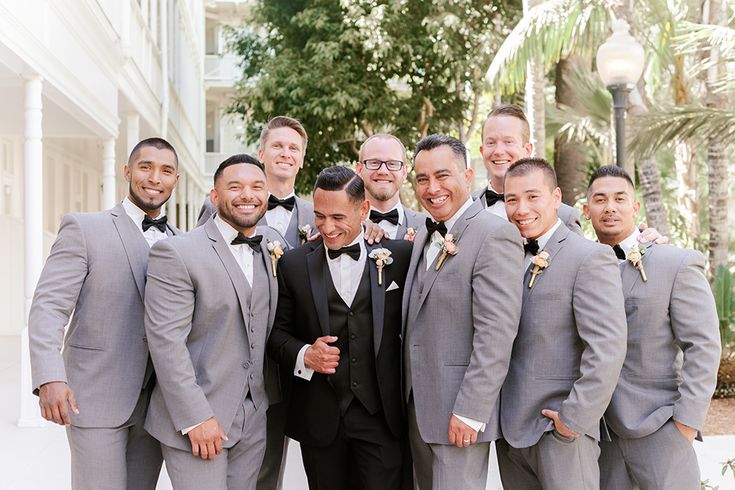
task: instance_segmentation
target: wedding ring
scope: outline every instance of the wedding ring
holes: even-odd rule
[[[470,439],[463,439],[463,442],[468,443],[466,442],[470,442]]]

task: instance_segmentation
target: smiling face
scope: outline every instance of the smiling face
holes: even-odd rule
[[[356,201],[349,197],[345,190],[330,191],[319,188],[314,191],[313,197],[315,224],[320,233],[326,248],[336,250],[350,244],[362,231],[362,223],[367,217],[370,207],[368,200]]]
[[[269,180],[272,178],[280,180],[293,180],[300,169],[303,165],[305,150],[303,138],[293,129],[288,127],[278,127],[269,131],[267,137],[258,153],[259,160],[264,163]]]
[[[503,181],[506,173],[511,164],[520,159],[530,157],[533,146],[524,136],[524,122],[516,117],[505,115],[499,115],[488,118],[483,127],[482,138],[482,143],[480,147],[480,152],[483,158],[483,162],[494,190],[498,192],[503,192]]]
[[[523,175],[510,175],[505,180],[505,203],[506,211],[509,221],[517,226],[522,236],[527,239],[537,239],[553,227],[557,220],[557,211],[561,203],[561,190],[552,183],[542,170],[534,169]]]
[[[462,207],[469,197],[469,189],[472,181],[473,169],[463,169],[463,163],[448,145],[442,145],[430,150],[421,150],[415,155],[416,193],[422,205],[431,215],[435,221],[445,221],[451,218]]]
[[[248,236],[267,209],[268,194],[265,173],[256,165],[244,163],[230,165],[225,168],[216,182],[210,196],[212,202],[217,210],[217,215],[237,230]]]
[[[159,213],[160,208],[169,198],[179,178],[175,154],[167,149],[159,149],[153,146],[142,146],[137,152],[132,161],[124,166],[124,176],[129,185],[129,197],[132,202],[152,217],[156,217]]]
[[[367,142],[362,149],[361,158],[356,167],[357,174],[363,179],[369,201],[388,201],[396,197],[407,176],[408,169],[405,160],[403,149],[397,141],[391,138],[376,138]],[[390,171],[384,163],[378,170],[367,169],[361,161],[375,159],[383,161],[394,160],[404,162],[403,167],[397,171]]]
[[[612,176],[596,178],[588,191],[588,201],[584,206],[583,212],[591,222],[600,242],[612,246],[620,243],[633,233],[636,226],[636,220],[640,207],[640,202],[635,200],[634,190],[624,178]]]

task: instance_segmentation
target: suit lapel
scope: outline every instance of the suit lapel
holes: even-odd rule
[[[640,271],[627,260],[621,263],[621,278],[623,286],[623,290],[626,298],[641,278]],[[645,270],[647,259],[654,249],[651,242],[650,242],[645,245],[639,245],[645,252],[642,258],[643,265]]]
[[[213,249],[220,259],[232,283],[239,301],[243,320],[248,319],[249,299],[246,295],[251,289],[248,285],[246,279],[242,270],[232,254],[231,250],[219,231],[215,222],[210,219],[205,224],[205,230],[209,238],[212,242]],[[257,257],[253,257],[254,262]]]
[[[562,223],[552,235],[543,249],[545,251],[550,255],[548,261],[549,265],[547,269],[553,267],[554,259],[563,246],[565,241],[571,231],[566,227]],[[523,305],[527,304],[524,300],[532,294],[533,290],[537,288],[540,281],[542,282],[546,271],[542,271],[536,278],[535,283],[533,288],[527,288],[531,277],[531,271],[534,265],[530,265],[527,269],[524,275]]]
[[[423,226],[418,230],[414,239],[410,261],[405,283],[402,308],[402,324],[405,328],[407,322],[407,318],[410,305],[410,298],[413,287],[418,272],[418,267],[428,236],[427,228]]]
[[[329,335],[329,313],[328,302],[326,294],[326,275],[329,274],[328,269],[323,242],[320,239],[313,250],[307,254],[307,270],[312,294],[320,325],[323,335]]]
[[[267,240],[265,236],[261,242],[261,259],[267,273],[266,276],[268,281],[269,293],[269,319],[267,327],[267,332],[270,333],[277,305],[278,292],[277,285],[277,278],[273,276],[270,254],[267,248]],[[255,294],[256,287],[254,286],[253,294]],[[257,227],[255,232],[258,233]],[[257,260],[255,256],[253,260]]]
[[[118,204],[111,211],[113,223],[120,237],[124,249],[141,298],[143,300],[145,287],[145,277],[147,269],[147,264],[150,248],[147,243],[141,232],[139,232],[132,220],[127,215],[122,204]]]
[[[371,251],[375,249],[380,248],[379,244],[369,245],[366,243],[368,257],[367,257],[370,279],[371,300],[373,324],[374,353],[377,359],[381,343],[385,312],[385,291],[387,282],[387,271],[389,266],[383,267],[382,280],[382,284],[378,286],[378,275],[376,262],[369,257]]]

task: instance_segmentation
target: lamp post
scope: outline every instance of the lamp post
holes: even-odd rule
[[[628,23],[622,20],[613,20],[612,25],[613,33],[598,50],[596,58],[598,71],[607,88],[612,93],[615,118],[616,150],[616,165],[622,167],[624,162],[625,146],[625,112],[627,107],[628,95],[635,86],[642,74],[644,62],[644,54],[642,46],[628,33],[629,27]]]

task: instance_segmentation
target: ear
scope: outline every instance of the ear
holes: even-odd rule
[[[131,179],[131,170],[128,164],[125,164],[124,167],[124,177],[127,182],[130,183]]]
[[[633,207],[635,214],[636,218],[638,216],[640,209],[640,201],[636,200],[633,203]]]
[[[362,178],[363,164],[358,160],[356,163],[355,170],[356,174]]]
[[[560,188],[556,187],[552,192],[553,201],[555,209],[557,209],[558,210],[561,204],[562,200],[562,193]]]
[[[472,167],[470,167],[466,169],[465,168],[464,173],[465,181],[468,189],[471,189],[472,183],[473,182],[474,170]]]
[[[364,200],[360,205],[360,208],[361,222],[367,219],[370,209],[370,203],[368,200]]]
[[[529,142],[523,146],[523,148],[526,154],[525,157],[530,158],[533,154],[533,152],[534,148],[533,143]],[[541,158],[544,158],[543,154],[542,156],[541,154]]]
[[[217,188],[212,188],[210,192],[210,200],[216,209],[218,206],[218,195],[216,189]]]
[[[588,204],[584,202],[583,207],[583,213],[586,219],[590,220],[590,209]]]
[[[263,162],[263,152],[262,148],[259,147],[258,152],[258,160],[261,162]]]

